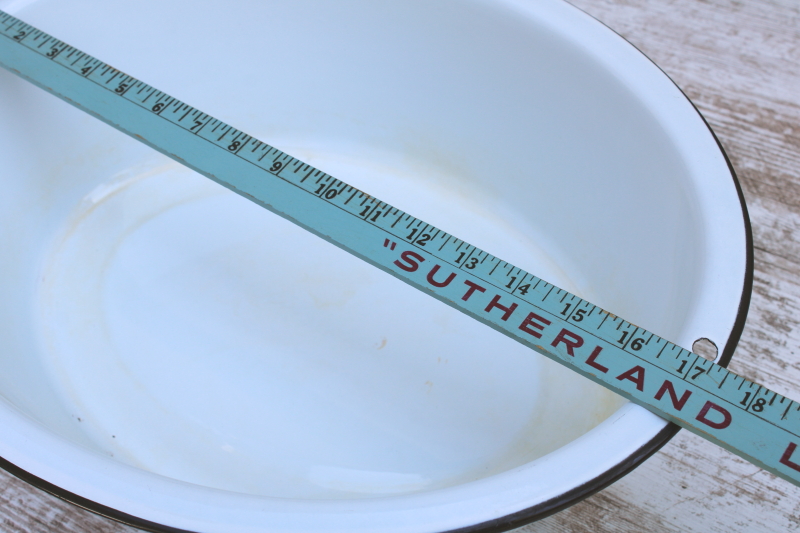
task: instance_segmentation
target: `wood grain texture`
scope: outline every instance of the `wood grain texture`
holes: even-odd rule
[[[753,298],[745,331],[730,368],[793,399],[800,399],[800,219],[800,4],[795,0],[770,1],[766,0],[570,0],[624,36],[658,64],[693,100],[718,135],[742,182],[753,225],[756,267]],[[721,532],[772,532],[800,530],[800,490],[684,430],[645,464],[606,490],[556,515],[517,530],[524,533]],[[66,504],[0,471],[0,530],[4,532],[132,532],[136,530]]]

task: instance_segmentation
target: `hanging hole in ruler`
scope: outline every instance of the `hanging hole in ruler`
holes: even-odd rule
[[[718,348],[714,342],[707,338],[699,338],[692,344],[692,351],[697,354],[711,361],[716,361],[718,354]]]

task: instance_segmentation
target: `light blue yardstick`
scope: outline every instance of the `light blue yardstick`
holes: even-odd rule
[[[768,390],[593,305],[298,160],[0,11],[0,65],[172,158],[525,345],[565,365],[659,415],[710,440],[793,483],[800,485],[800,404]]]

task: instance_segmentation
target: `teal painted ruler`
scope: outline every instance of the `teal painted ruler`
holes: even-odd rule
[[[800,404],[752,382],[428,224],[158,90],[5,13],[0,10],[0,65],[159,151],[449,305],[658,414],[800,486]]]

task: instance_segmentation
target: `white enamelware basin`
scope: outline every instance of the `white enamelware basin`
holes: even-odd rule
[[[556,511],[596,491],[633,468],[674,434],[675,427],[143,146],[4,70],[0,77],[0,464],[33,484],[100,513],[155,531],[250,532],[420,532],[504,530]],[[735,178],[710,129],[678,88],[634,47],[586,14],[561,1],[267,2],[43,0],[0,2],[1,8],[124,71],[373,195],[687,348],[702,337],[715,342],[722,362],[731,356],[743,324],[752,281],[748,220]]]

